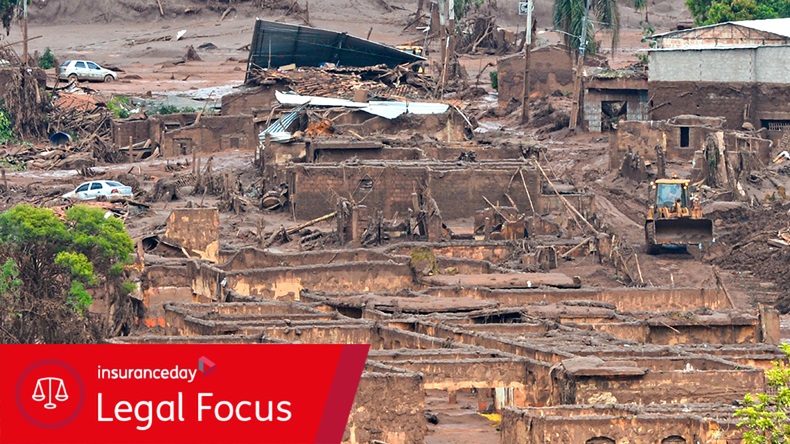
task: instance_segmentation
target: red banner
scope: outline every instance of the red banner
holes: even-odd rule
[[[369,345],[279,345],[269,344],[227,345],[207,344],[203,345],[0,345],[0,443],[147,443],[340,443],[367,355]]]

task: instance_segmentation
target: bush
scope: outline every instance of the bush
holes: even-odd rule
[[[128,97],[123,97],[119,96],[113,98],[107,103],[107,107],[114,113],[115,118],[124,119],[128,118],[130,114],[128,107],[130,107],[130,101]]]
[[[491,71],[489,74],[490,79],[492,88],[496,90],[498,89],[498,71]]]
[[[736,410],[735,416],[741,419],[737,427],[744,429],[743,438],[745,444],[760,444],[787,443],[790,439],[790,423],[788,423],[788,413],[790,413],[790,368],[786,359],[773,362],[773,369],[766,371],[766,382],[772,393],[745,394],[741,409]],[[790,357],[790,344],[784,343],[778,346],[786,356]]]
[[[6,142],[15,140],[13,129],[13,125],[6,111],[0,109],[0,143],[4,143]]]
[[[694,19],[695,24],[699,26],[716,24],[729,21],[782,18],[790,17],[790,2],[779,0],[686,0],[686,4]]]
[[[173,105],[163,105],[158,108],[157,113],[161,115],[165,115],[177,113],[179,112],[179,108]]]
[[[47,47],[44,53],[39,57],[38,62],[38,66],[42,69],[50,69],[55,67],[56,65],[55,57],[49,47]]]

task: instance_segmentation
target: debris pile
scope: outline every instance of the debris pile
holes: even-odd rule
[[[515,43],[515,34],[497,25],[494,12],[489,6],[476,12],[467,15],[459,25],[460,32],[459,41],[455,49],[458,54],[477,54],[481,48],[487,54],[493,54],[500,55],[512,53],[521,50]]]
[[[7,112],[12,116],[13,126],[20,135],[25,138],[39,138],[47,135],[46,129],[47,115],[50,109],[50,103],[47,97],[42,93],[40,88],[46,75],[43,70],[37,69],[29,70],[18,67],[12,68],[2,68],[2,76],[0,76],[0,101]],[[2,60],[2,54],[0,54],[0,60]]]
[[[63,132],[71,135],[75,142],[69,149],[73,152],[91,152],[94,158],[111,163],[119,162],[126,159],[126,155],[115,149],[112,142],[112,121],[113,115],[110,110],[97,104],[89,110],[67,107],[55,107],[49,115],[48,133]]]
[[[300,95],[333,97],[345,99],[353,99],[357,90],[367,91],[371,96],[386,97],[427,98],[433,97],[437,87],[432,80],[414,71],[407,65],[400,65],[391,69],[382,64],[363,68],[344,67],[326,68],[301,68],[294,70],[280,70],[254,69],[248,82],[248,86],[261,86],[284,85]]]

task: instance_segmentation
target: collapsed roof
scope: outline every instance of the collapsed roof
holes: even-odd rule
[[[253,67],[279,67],[291,64],[298,66],[318,66],[323,63],[332,63],[339,66],[353,66],[360,67],[384,64],[391,68],[401,64],[422,61],[424,57],[402,51],[393,47],[351,36],[347,34],[326,30],[257,19],[251,45],[247,76],[248,81]]]

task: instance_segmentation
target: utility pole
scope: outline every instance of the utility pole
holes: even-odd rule
[[[587,30],[587,22],[589,18],[590,0],[585,0],[585,6],[584,15],[582,19],[582,27],[580,40],[579,53],[577,60],[576,70],[574,84],[573,99],[569,127],[570,130],[575,130],[577,126],[579,113],[581,92],[582,88],[582,74],[584,66],[584,61],[586,48]]]
[[[527,9],[526,14],[527,18],[525,32],[525,61],[523,77],[523,85],[522,108],[521,123],[525,124],[529,122],[530,95],[530,57],[532,42],[533,20],[532,22],[533,0],[528,0],[526,8]],[[519,11],[521,14],[521,6]]]
[[[440,6],[440,18],[443,11],[446,11],[445,22],[441,24],[444,40],[442,43],[442,64],[441,89],[441,98],[444,98],[444,92],[448,74],[447,74],[449,62],[452,53],[454,53],[454,27],[455,21],[454,0],[443,0],[444,4]]]
[[[26,68],[29,62],[28,41],[28,0],[23,0],[23,64]]]

